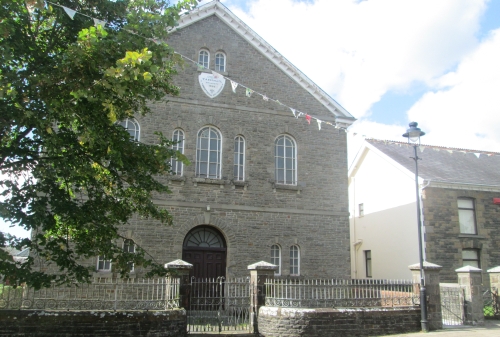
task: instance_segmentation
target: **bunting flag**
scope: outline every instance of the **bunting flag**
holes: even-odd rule
[[[69,17],[73,20],[76,13],[76,11],[71,9],[64,6],[61,6]]]
[[[197,62],[197,67],[199,71],[202,71],[204,68],[204,66],[198,63]]]
[[[320,129],[321,131],[321,125],[322,121],[318,119],[316,119],[317,121],[319,131]]]
[[[253,90],[249,88],[246,88],[246,95],[247,97],[251,97],[251,96],[253,92]]]
[[[214,78],[219,78],[220,76],[220,74],[214,71],[212,71],[212,74]]]
[[[262,96],[264,101],[268,101],[270,99],[265,95]]]
[[[307,114],[306,113],[305,119],[307,120],[308,124],[310,124],[311,118],[311,116]]]
[[[238,85],[239,84],[231,80],[230,83],[231,81],[232,90],[235,94],[236,93],[236,89]]]
[[[422,144],[419,148],[422,153],[425,149],[425,146],[422,146]]]
[[[480,157],[480,153],[474,153],[478,159]]]
[[[299,113],[295,115],[296,120],[297,119],[304,114],[300,112]]]
[[[98,27],[100,24],[104,29],[106,22],[107,21],[97,19],[95,18],[93,18],[95,27]]]
[[[292,108],[291,108],[290,109],[292,112],[295,118],[296,117],[297,119],[296,110]]]

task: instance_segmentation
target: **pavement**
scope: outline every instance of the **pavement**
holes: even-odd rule
[[[447,327],[441,330],[433,331],[426,333],[420,332],[394,335],[390,335],[390,337],[429,337],[433,336],[440,337],[452,337],[456,336],[463,337],[500,337],[500,320],[485,320],[485,324],[480,326],[469,326]]]

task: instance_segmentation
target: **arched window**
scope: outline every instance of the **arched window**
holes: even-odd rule
[[[290,275],[295,276],[299,276],[300,274],[300,250],[298,246],[293,244],[290,248]]]
[[[296,144],[293,138],[287,135],[280,135],[275,142],[275,181],[279,184],[296,185],[297,181],[296,158]]]
[[[221,52],[217,52],[215,56],[215,70],[221,72],[225,72],[226,66],[226,58],[225,54]]]
[[[135,244],[133,240],[129,239],[125,239],[123,243],[123,251],[127,253],[131,253],[134,254],[135,252]],[[134,263],[130,262],[129,264],[130,268],[130,271],[134,271]]]
[[[195,247],[218,248],[225,248],[226,244],[224,239],[218,231],[207,226],[199,226],[194,229],[187,234],[184,240],[183,247]]]
[[[271,263],[278,266],[278,268],[275,272],[275,275],[281,275],[281,248],[279,245],[275,244],[271,246]]]
[[[241,136],[236,136],[234,144],[234,173],[233,171],[234,180],[241,181],[245,181],[245,139]]]
[[[206,50],[203,49],[199,51],[198,63],[205,68],[209,69],[209,52]]]
[[[117,123],[125,128],[129,133],[131,137],[134,141],[139,141],[140,135],[140,128],[139,123],[134,119],[128,118],[124,120]]]
[[[202,178],[221,179],[221,148],[222,138],[219,131],[213,127],[205,127],[198,132],[196,162],[196,176]]]
[[[175,129],[173,133],[172,141],[177,142],[172,146],[173,150],[175,150],[181,153],[182,154],[184,154],[184,141],[185,137],[183,131],[179,129]],[[172,157],[171,162],[171,166],[172,172],[176,174],[177,175],[182,176],[183,174],[183,162],[179,161]]]

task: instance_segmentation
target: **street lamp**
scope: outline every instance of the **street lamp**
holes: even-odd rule
[[[423,257],[422,232],[420,205],[420,200],[418,180],[418,162],[419,158],[417,152],[417,148],[420,144],[420,137],[425,135],[425,132],[421,131],[416,122],[410,122],[408,131],[402,136],[408,139],[408,143],[412,145],[414,149],[414,157],[410,157],[415,160],[415,184],[416,188],[417,210],[418,232],[419,251],[420,267],[420,295],[421,317],[421,328],[423,332],[428,332],[427,310],[426,301],[426,294],[423,267]]]

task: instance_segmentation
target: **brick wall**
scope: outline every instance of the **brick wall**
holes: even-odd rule
[[[186,312],[182,310],[138,312],[131,311],[127,312],[83,311],[46,311],[24,310],[2,310],[0,317],[0,337],[16,336],[31,337],[48,337],[85,336],[107,337],[142,336],[156,337],[175,336],[186,336]]]
[[[376,336],[420,331],[420,309],[332,309],[328,308],[316,309],[292,308],[262,307],[259,312],[258,322],[259,332],[262,336],[269,337],[277,336],[284,337],[293,337],[297,336],[312,337],[337,336],[341,337],[360,336]]]

